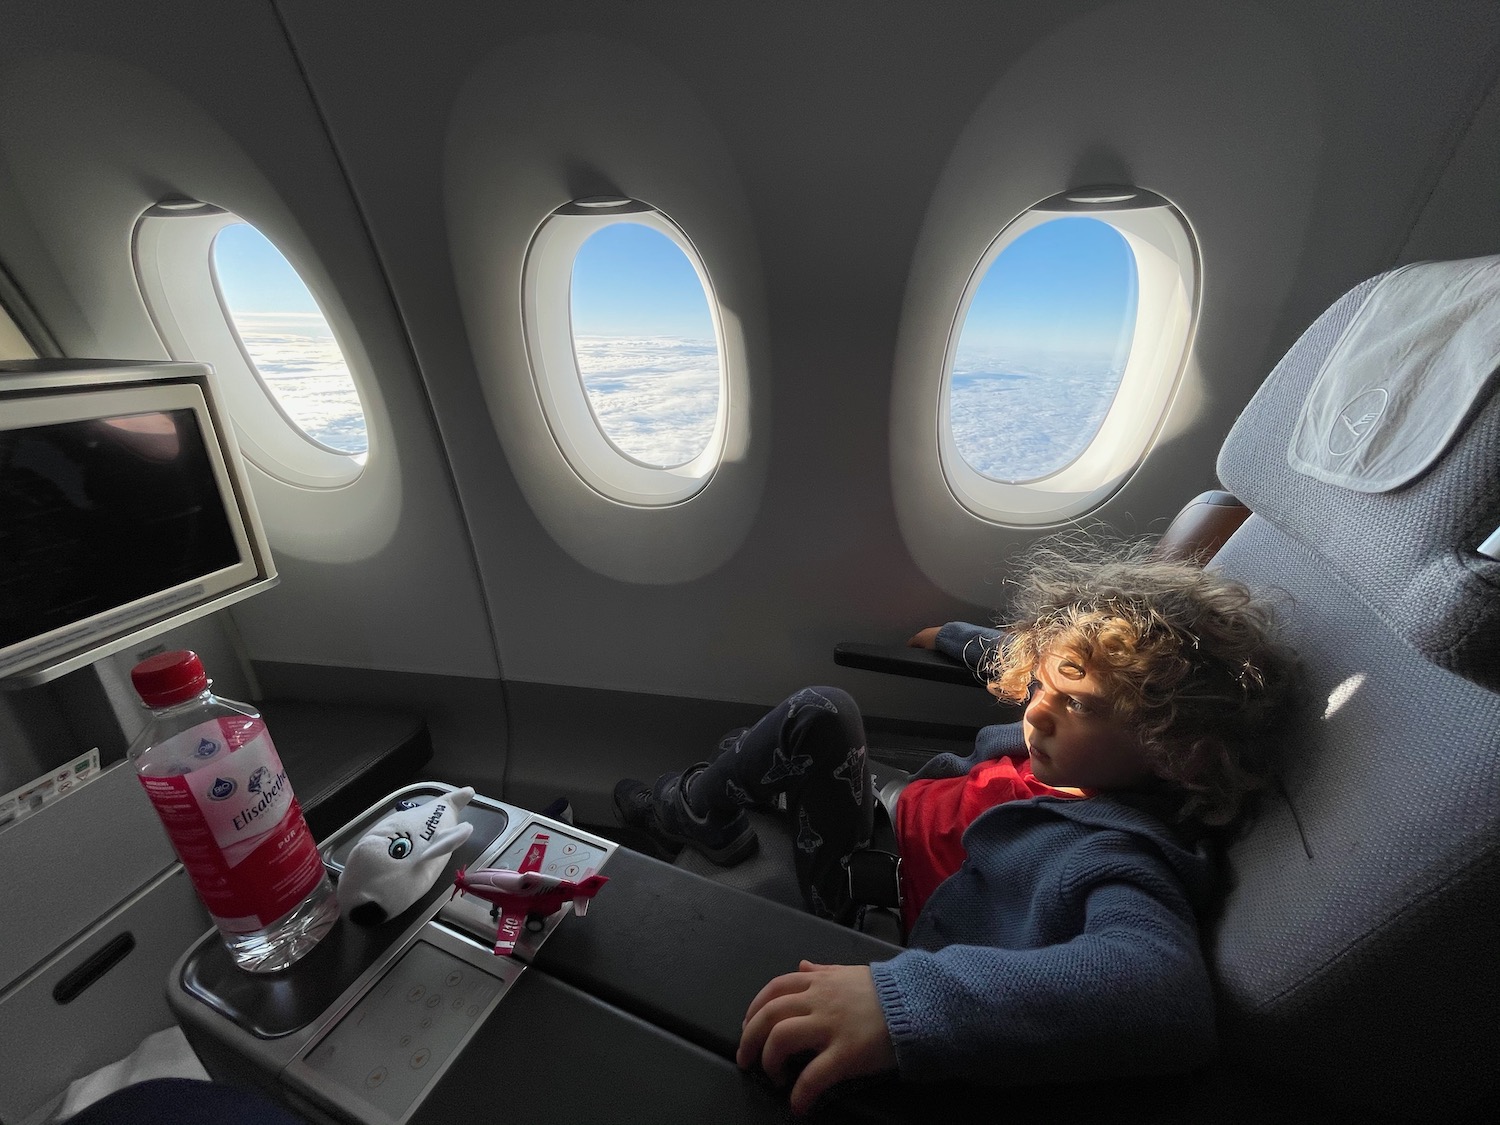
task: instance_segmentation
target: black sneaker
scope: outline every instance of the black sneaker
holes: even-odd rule
[[[718,823],[716,816],[698,817],[682,797],[683,774],[668,773],[660,776],[649,789],[643,782],[627,779],[617,784],[613,795],[617,817],[624,826],[645,830],[659,845],[690,845],[719,866],[732,866],[751,856],[758,849],[758,838],[745,813],[738,809],[729,820]]]
[[[646,783],[633,779],[624,779],[617,783],[614,792],[615,815],[617,822],[632,832],[631,846],[671,863],[680,851],[682,846],[658,839],[652,828],[651,788]]]

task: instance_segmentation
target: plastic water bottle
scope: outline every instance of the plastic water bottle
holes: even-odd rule
[[[251,706],[214,696],[198,655],[190,651],[174,651],[153,656],[134,667],[131,679],[152,719],[127,751],[177,853],[237,965],[252,972],[271,972],[287,967],[308,952],[337,922],[339,907],[316,846],[263,720]]]

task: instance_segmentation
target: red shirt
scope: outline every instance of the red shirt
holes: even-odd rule
[[[900,849],[904,924],[909,932],[927,899],[947,877],[957,871],[967,856],[961,836],[976,817],[994,805],[1039,795],[1077,797],[1077,792],[1056,789],[1034,778],[1029,758],[1002,757],[980,763],[962,777],[912,780],[901,792],[896,805],[896,834]]]

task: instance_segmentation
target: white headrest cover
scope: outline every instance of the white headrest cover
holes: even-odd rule
[[[1430,467],[1450,443],[1500,367],[1500,257],[1402,267],[1380,279],[1326,358],[1303,405],[1287,454],[1290,467],[1324,482],[1362,492],[1384,492],[1405,485]]]
[[[1312,549],[1399,636],[1439,666],[1500,691],[1500,563],[1477,550],[1500,524],[1500,379],[1496,374],[1500,335],[1500,256],[1459,262],[1418,264],[1362,283],[1330,307],[1301,337],[1263,383],[1228,435],[1218,459],[1219,480],[1256,514]]]

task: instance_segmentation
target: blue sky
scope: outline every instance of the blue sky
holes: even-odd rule
[[[216,238],[213,250],[218,282],[247,354],[284,411],[307,434],[328,447],[350,454],[363,454],[369,445],[362,405],[343,356],[311,293],[278,249],[250,225],[241,223],[225,227]]]
[[[1021,482],[1044,478],[1072,462],[1091,442],[1115,397],[1133,338],[1138,286],[1133,251],[1113,227],[1094,218],[1070,217],[1050,220],[1018,237],[1003,250],[982,279],[962,328],[951,375],[947,422],[960,455],[976,471],[997,481]]]
[[[1050,220],[1011,242],[982,279],[962,329],[954,365],[949,422],[966,461],[994,479],[1026,479],[1054,471],[1087,444],[1112,400],[1133,334],[1137,288],[1133,252],[1109,224],[1083,216]],[[604,226],[584,242],[574,263],[571,297],[576,359],[598,421],[609,439],[634,458],[659,466],[681,465],[705,447],[714,424],[722,384],[707,297],[686,255],[673,241],[650,227],[627,221]],[[224,228],[214,246],[220,284],[255,362],[292,416],[322,441],[353,451],[363,448],[363,421],[357,394],[312,296],[277,248],[246,223]]]
[[[219,284],[226,300],[237,317],[249,315],[261,322],[284,322],[290,327],[299,327],[308,332],[327,333],[326,324],[311,293],[282,253],[263,235],[248,223],[236,223],[224,228],[215,239],[214,256]]]
[[[981,282],[963,328],[959,350],[1003,351],[1020,355],[1043,353],[1118,357],[1133,333],[1137,283],[1133,252],[1121,236],[1107,223],[1086,217],[1068,217],[1050,221],[1020,236],[1003,251]]]
[[[962,347],[1024,351],[1084,351],[1114,354],[1134,315],[1136,280],[1133,256],[1122,237],[1107,224],[1084,216],[1052,220],[1013,241],[982,280],[963,330]],[[573,272],[572,309],[575,333],[602,336],[672,336],[711,341],[712,324],[704,292],[687,258],[671,240],[644,225],[621,221],[592,234],[579,251]],[[215,245],[221,287],[236,314],[317,314],[316,303],[289,263],[267,239],[247,223],[225,227]]]
[[[622,222],[608,225],[589,237],[580,249],[574,263],[572,290],[573,327],[576,334],[602,336],[673,336],[705,341],[715,339],[705,291],[687,258],[674,242],[655,230],[638,223]]]

